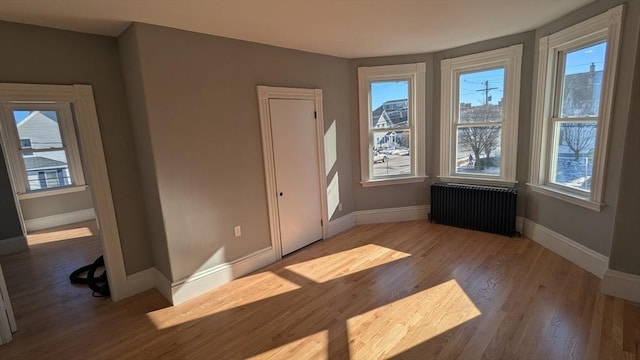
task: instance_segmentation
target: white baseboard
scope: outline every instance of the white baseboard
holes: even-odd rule
[[[524,222],[525,218],[520,216],[517,216],[516,219],[515,230],[521,234],[524,234]]]
[[[640,275],[635,275],[608,269],[605,274],[601,284],[601,291],[605,294],[621,298],[638,303],[640,303]]]
[[[95,219],[95,213],[93,208],[89,209],[85,209],[72,212],[38,218],[25,220],[25,224],[27,231],[36,231],[55,227],[80,222]]]
[[[153,267],[154,273],[154,281],[156,289],[171,303],[172,302],[171,289],[171,281],[166,278],[160,271]]]
[[[603,278],[608,267],[608,257],[590,249],[556,232],[534,222],[528,219],[524,219],[524,230],[523,234],[546,248],[563,257],[600,278]]]
[[[229,263],[222,264],[196,273],[185,279],[171,283],[170,294],[170,301],[175,305],[214,289],[237,278],[259,269],[276,261],[275,250],[271,247],[254,253]],[[166,290],[159,289],[161,293]]]
[[[334,220],[331,220],[329,223],[328,238],[350,229],[354,227],[356,224],[354,213],[350,213]]]
[[[154,288],[156,284],[155,279],[155,275],[156,269],[152,267],[128,276],[126,278],[124,285],[119,290],[117,299],[112,297],[113,301],[118,301],[145,291]]]
[[[6,255],[24,251],[28,250],[28,246],[27,241],[25,236],[14,237],[0,240],[0,255]]]
[[[427,219],[427,215],[430,210],[430,206],[426,205],[421,205],[415,206],[369,210],[355,211],[353,214],[356,225],[365,224],[370,224],[392,222],[410,221],[415,220]]]

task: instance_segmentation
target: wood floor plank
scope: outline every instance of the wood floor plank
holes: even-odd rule
[[[87,224],[34,234],[30,252],[0,257],[19,328],[12,342],[0,348],[0,359],[373,359],[640,359],[640,305],[599,293],[600,279],[526,238],[513,238],[421,222],[410,222],[363,225],[297,251],[278,262],[177,306],[172,306],[154,289],[116,303],[104,298],[93,298],[88,288],[69,284],[68,275],[72,270],[93,261],[102,251],[96,229]],[[60,239],[66,236],[82,236],[75,239]]]

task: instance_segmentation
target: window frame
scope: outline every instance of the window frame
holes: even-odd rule
[[[534,117],[530,178],[528,185],[533,191],[599,212],[604,206],[603,200],[604,180],[609,135],[613,102],[613,97],[618,60],[621,25],[624,5],[620,5],[603,13],[555,33],[543,37],[539,40],[538,71]],[[607,43],[605,55],[598,116],[584,118],[561,118],[559,113],[562,100],[559,87],[564,83],[558,78],[564,61],[559,54],[565,54],[578,49],[591,46],[603,41]],[[583,191],[551,181],[554,166],[553,156],[557,140],[554,128],[556,122],[566,120],[571,122],[596,121],[597,129],[594,149],[590,192]]]
[[[425,169],[425,138],[426,62],[419,63],[365,67],[358,67],[360,135],[361,185],[365,187],[420,182],[426,180]],[[371,83],[383,81],[397,81],[409,81],[408,108],[408,115],[409,123],[407,127],[398,128],[398,130],[410,130],[410,160],[411,172],[407,175],[373,176],[373,151],[374,131],[381,129],[372,127],[371,110]]]
[[[444,181],[470,184],[513,187],[516,183],[517,141],[519,117],[521,75],[523,44],[518,44],[504,48],[458,57],[441,60],[441,114],[440,145],[440,173],[439,178]],[[487,174],[461,174],[456,172],[456,145],[459,109],[459,79],[461,74],[477,71],[496,69],[504,67],[503,115],[501,125],[501,163],[499,176]]]
[[[86,184],[82,166],[71,106],[70,102],[0,102],[0,134],[7,163],[19,199],[27,199],[85,190]],[[31,150],[32,154],[42,151],[65,151],[71,184],[57,187],[29,190],[29,176],[22,155],[24,151],[15,121],[13,111],[16,110],[47,111],[56,111],[62,143],[63,147],[56,147],[49,150]]]

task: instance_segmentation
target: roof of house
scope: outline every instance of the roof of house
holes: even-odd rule
[[[34,156],[32,157],[28,156],[24,158],[25,167],[27,171],[41,170],[46,169],[63,168],[67,167],[67,163],[39,156]]]
[[[379,119],[383,117],[386,123],[390,124],[391,127],[403,125],[406,125],[408,116],[407,115],[407,106],[401,109],[393,110],[385,110],[385,105],[389,104],[404,101],[408,101],[405,99],[388,100],[382,104],[372,112],[372,117],[373,125],[375,126]]]

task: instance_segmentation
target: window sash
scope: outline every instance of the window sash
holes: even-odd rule
[[[23,156],[30,156],[40,152],[63,151],[66,157],[70,184],[62,187],[84,185],[85,183],[75,131],[72,112],[70,103],[62,102],[39,103],[15,102],[2,102],[0,106],[0,115],[4,130],[2,134],[5,154],[10,172],[13,177],[18,194],[24,194],[34,192],[44,192],[48,190],[60,189],[60,186],[47,189],[30,190],[30,182]],[[56,111],[62,146],[39,149],[22,148],[17,126],[13,112],[22,110],[35,111]]]
[[[568,54],[589,47],[604,43],[608,46],[606,34],[598,34],[595,36],[591,36],[569,46],[563,47],[555,52],[555,63],[556,73],[553,103],[553,110],[552,114],[553,118],[577,119],[583,117],[577,117],[561,116],[564,103],[563,99],[566,76],[566,59]],[[608,65],[608,60],[605,51],[605,62],[603,65],[603,74]],[[600,101],[603,96],[603,88],[600,91]],[[601,117],[600,115],[592,117],[595,118]],[[600,108],[598,112],[600,113]]]
[[[414,129],[414,121],[412,120],[414,111],[414,80],[409,77],[391,77],[385,76],[382,81],[378,78],[370,78],[368,89],[368,104],[369,144],[370,150],[368,154],[369,158],[369,178],[375,180],[389,178],[400,178],[410,176],[415,176],[414,156],[414,152],[411,146],[413,145],[411,140]],[[384,81],[404,81],[408,82],[407,103],[407,126],[395,127],[373,127],[373,113],[372,98],[372,84],[376,82],[382,82]],[[409,165],[410,169],[409,174],[397,174],[375,175],[374,168],[374,152],[376,148],[375,143],[375,133],[380,132],[388,132],[391,131],[407,131],[409,134],[408,138],[409,148]]]
[[[545,184],[552,187],[581,196],[588,196],[591,192],[591,186],[589,190],[565,185],[556,181],[558,171],[557,166],[558,164],[561,132],[560,128],[562,124],[586,124],[595,123],[594,146],[594,152],[592,155],[592,176],[593,176],[595,156],[595,150],[598,146],[597,142],[599,129],[599,118],[560,118],[554,117],[549,120],[549,139],[547,155],[547,159],[548,169]]]

